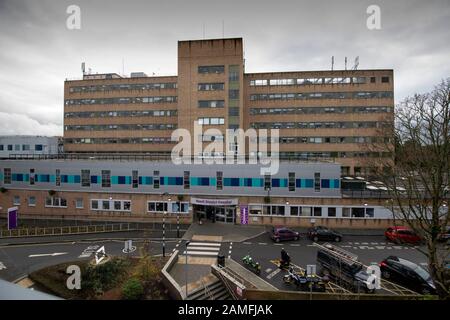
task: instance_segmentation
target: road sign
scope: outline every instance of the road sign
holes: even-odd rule
[[[6,267],[0,260],[0,270],[6,269]]]
[[[95,252],[95,259],[97,266],[106,256],[105,247],[103,246]]]
[[[123,250],[121,250],[125,253],[130,253],[135,251],[137,247],[132,245],[132,240],[128,240],[126,241],[125,242],[125,246]]]
[[[8,208],[8,230],[16,229],[18,226],[18,207],[10,207],[12,208]]]

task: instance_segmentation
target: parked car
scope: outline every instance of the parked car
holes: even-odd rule
[[[375,292],[375,289],[370,289],[368,283],[369,279],[369,275],[365,267],[360,263],[355,255],[340,248],[328,244],[317,251],[317,263],[320,267],[319,275],[330,277],[335,281],[341,285],[354,292],[360,292],[371,293]]]
[[[396,283],[409,289],[422,294],[433,294],[437,291],[429,273],[422,267],[410,261],[394,256],[389,256],[379,264],[382,277],[383,278]]]
[[[300,235],[299,232],[297,232],[285,227],[273,227],[270,236],[273,241],[277,242],[290,240],[294,240],[296,241],[300,239]]]
[[[323,226],[317,226],[309,229],[308,234],[308,238],[315,242],[320,241],[331,241],[340,242],[342,239],[342,235],[339,233],[331,229],[329,229]]]
[[[385,236],[387,240],[397,243],[404,243],[417,244],[421,242],[422,242],[422,238],[409,228],[404,226],[392,226],[394,227],[389,227],[385,232]]]

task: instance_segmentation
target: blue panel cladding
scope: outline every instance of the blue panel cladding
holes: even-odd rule
[[[321,179],[321,188],[330,188],[330,180],[328,179]]]
[[[305,179],[305,187],[308,188],[313,188],[313,186],[314,180],[312,179]]]
[[[124,176],[118,176],[118,184],[126,184],[126,177]]]
[[[111,184],[118,184],[118,176],[111,176]]]
[[[68,175],[61,175],[61,182],[64,183],[68,183]]]
[[[280,179],[272,179],[272,187],[280,187]]]
[[[46,174],[40,174],[42,175],[37,175],[37,176],[39,180],[39,182],[47,183],[50,182],[50,175]]]
[[[73,178],[74,183],[79,184],[81,181],[81,176],[79,175],[74,175]]]
[[[50,175],[50,182],[52,183],[56,182],[56,176],[54,175]]]
[[[93,175],[91,177],[91,184],[97,184],[100,180],[99,176]]]

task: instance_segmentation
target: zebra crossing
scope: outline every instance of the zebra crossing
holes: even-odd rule
[[[190,242],[187,247],[187,250],[183,251],[184,256],[185,255],[194,256],[202,256],[217,257],[219,254],[221,246],[221,243],[213,242]]]

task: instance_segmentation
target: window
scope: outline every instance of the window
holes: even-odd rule
[[[322,208],[320,207],[314,207],[313,214],[314,212],[314,216],[322,216]]]
[[[237,89],[230,89],[229,92],[229,99],[234,100],[240,99],[239,98],[239,90]]]
[[[43,151],[43,145],[41,144],[36,144],[35,147],[35,151]]]
[[[311,216],[312,214],[311,215],[312,211],[312,208],[310,207],[303,207],[299,208],[301,209],[300,215],[303,216]]]
[[[314,173],[314,191],[316,192],[320,192],[321,185],[320,184],[320,173]]]
[[[46,197],[45,206],[46,207],[61,207],[66,208],[67,206],[67,201],[65,198],[59,197]]]
[[[102,187],[105,188],[105,187],[107,188],[111,187],[111,171],[109,170],[103,170],[101,171],[102,177]]]
[[[16,151],[20,151],[20,146],[21,148],[20,144],[16,144],[14,147],[15,152]]]
[[[84,207],[83,203],[83,199],[81,198],[77,198],[75,201],[75,205],[76,209],[82,209]]]
[[[4,168],[4,174],[3,181],[4,179],[4,184],[11,184],[11,168]]]
[[[375,83],[376,81],[376,77],[370,77],[370,83]]]
[[[13,149],[13,145],[8,145],[7,148],[8,151],[12,151]]]
[[[219,171],[217,172],[216,173],[216,189],[218,190],[222,190],[223,188],[223,172]]]
[[[60,186],[61,184],[61,178],[60,169],[56,169],[55,174],[55,184],[56,186]]]
[[[22,147],[22,151],[30,151],[30,145],[23,144]]]
[[[126,211],[131,211],[131,201],[123,201],[123,210]]]
[[[295,191],[296,184],[295,183],[295,172],[289,172],[288,177],[288,190],[291,191]]]
[[[30,174],[29,181],[30,185],[34,185],[35,183],[35,171],[34,169],[30,169]]]
[[[199,100],[198,103],[198,107],[201,108],[223,108],[225,105],[225,101],[223,100]]]
[[[184,171],[183,180],[183,185],[184,189],[190,189],[190,171]]]
[[[120,211],[122,208],[122,202],[119,200],[114,200],[113,203],[113,209],[117,211]]]
[[[167,213],[168,209],[168,203],[166,202],[151,201],[147,203],[148,207],[148,212]]]
[[[98,210],[99,208],[99,204],[98,200],[91,200],[91,209],[94,210]]]
[[[224,90],[224,83],[199,83],[198,86],[198,91],[215,91]]]
[[[159,189],[160,187],[160,178],[159,176],[160,172],[158,171],[154,171],[153,176],[154,174],[153,181],[153,185],[154,189]]]
[[[269,174],[265,174],[264,177],[264,189],[267,191],[271,189],[271,175]]]
[[[298,216],[299,214],[299,209],[302,207],[295,206],[291,206],[290,209],[290,215],[293,216]]]
[[[13,205],[20,205],[20,196],[15,195],[13,198]]]
[[[136,170],[132,170],[132,188],[138,188],[138,184],[139,180],[138,175],[138,171]]]
[[[201,74],[209,74],[213,73],[217,74],[224,73],[224,69],[225,69],[223,65],[218,65],[216,66],[198,66],[198,73]]]
[[[385,76],[381,78],[381,82],[384,83],[389,83],[389,77]]]
[[[329,207],[328,210],[328,217],[336,217],[336,208],[334,207]]]
[[[90,187],[90,182],[91,184],[90,177],[90,170],[81,170],[81,186],[84,187]]]
[[[366,217],[371,218],[375,217],[374,216],[374,208],[366,208]]]
[[[102,210],[109,210],[110,208],[110,201],[108,200],[102,200]]]
[[[0,151],[4,151],[4,145],[0,145]]]
[[[365,215],[365,208],[361,208],[363,207],[359,208],[354,208],[350,209],[352,210],[352,217],[359,217],[363,218]]]
[[[28,199],[28,206],[35,206],[36,204],[36,197],[34,196],[29,196]]]

